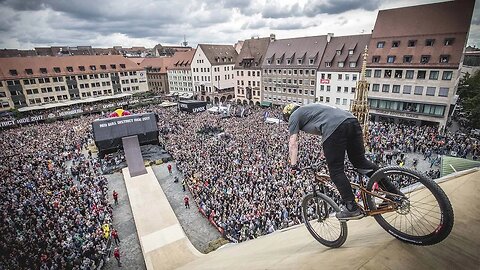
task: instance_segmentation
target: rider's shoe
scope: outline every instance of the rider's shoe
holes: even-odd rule
[[[351,211],[345,206],[341,206],[341,211],[336,213],[337,220],[338,219],[342,221],[351,220],[355,220],[360,219],[364,217],[364,215],[359,207],[356,207],[356,209]]]

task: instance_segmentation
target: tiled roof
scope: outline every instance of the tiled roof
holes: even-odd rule
[[[249,68],[250,69],[260,69],[264,58],[268,48],[270,40],[270,38],[255,38],[244,40],[240,53],[237,58],[235,65],[235,69]],[[249,64],[249,62],[250,61],[253,63]]]
[[[191,51],[186,51],[184,52],[178,51],[172,56],[171,63],[167,68],[171,70],[190,70],[192,60],[194,56],[195,52],[195,50],[189,50]]]
[[[146,58],[141,62],[140,66],[144,68],[153,68],[160,69],[158,73],[162,73],[166,74],[167,73],[167,69],[172,63],[172,57],[153,57],[149,58]]]
[[[322,56],[327,44],[327,38],[326,34],[321,36],[315,36],[295,38],[285,39],[280,39],[270,42],[265,58],[262,64],[265,67],[313,67],[318,68]],[[298,65],[297,59],[301,59],[303,60],[301,65]],[[310,59],[314,59],[314,63],[310,66],[309,61]],[[291,59],[291,64],[287,65],[287,59]],[[281,61],[279,65],[275,64],[277,59]],[[268,64],[267,60],[271,60],[271,65]]]
[[[368,45],[370,40],[371,35],[369,33],[365,35],[354,35],[346,36],[332,37],[326,48],[318,70],[339,71],[361,71],[361,66],[362,56],[366,45]],[[330,62],[332,67],[326,67],[324,62]],[[344,62],[344,67],[338,67],[338,62]],[[357,67],[350,67],[350,62],[355,62]],[[353,54],[349,54],[349,50],[353,50]],[[340,51],[340,55],[337,54],[338,49]]]
[[[204,53],[211,65],[218,65],[235,64],[236,59],[238,55],[235,49],[232,45],[223,45],[203,44],[199,44],[198,45]]]
[[[65,75],[86,74],[126,71],[143,70],[138,65],[122,56],[116,55],[91,55],[86,56],[67,56],[63,57],[47,56],[22,57],[0,58],[0,80],[6,80],[23,78],[36,77],[61,76]],[[15,70],[18,75],[11,75],[11,71]],[[45,68],[45,74],[40,70]],[[71,67],[71,71],[66,69]],[[115,68],[111,67],[115,64]],[[84,70],[80,69],[84,66]]]

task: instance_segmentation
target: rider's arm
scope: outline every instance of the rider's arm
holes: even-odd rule
[[[298,134],[292,134],[291,136],[290,134],[289,145],[289,155],[290,165],[294,166],[297,165],[298,149]]]

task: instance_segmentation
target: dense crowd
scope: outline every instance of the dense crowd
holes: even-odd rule
[[[31,125],[0,132],[0,269],[96,269],[105,255],[107,242],[101,227],[112,222],[112,208],[107,199],[108,189],[106,180],[101,174],[101,165],[96,159],[82,153],[91,135],[89,125],[96,116],[90,116],[46,124]],[[174,158],[197,205],[232,241],[245,241],[301,222],[301,197],[312,188],[312,177],[305,171],[298,173],[287,173],[288,144],[287,124],[264,123],[265,110],[270,111],[270,116],[279,116],[279,110],[251,107],[247,117],[225,117],[208,113],[190,114],[179,112],[174,108],[161,108],[146,106],[132,112],[152,111],[159,115],[160,140]],[[381,165],[394,164],[414,167],[417,161],[408,158],[414,153],[435,165],[439,155],[447,154],[476,159],[479,154],[478,141],[459,133],[447,133],[441,136],[435,128],[379,123],[371,123],[367,147],[372,159]],[[311,165],[326,169],[321,147],[321,137],[302,134],[300,138],[300,167]],[[434,167],[426,173],[435,178],[439,176],[439,171]],[[350,177],[358,181],[358,176],[349,173]],[[120,162],[113,160],[101,162]]]
[[[89,126],[94,116],[47,124],[32,125],[0,132],[0,256],[0,269],[95,269],[101,264],[106,251],[107,240],[103,235],[102,226],[111,222],[112,210],[107,199],[107,180],[100,174],[98,162],[82,154],[89,132]]]

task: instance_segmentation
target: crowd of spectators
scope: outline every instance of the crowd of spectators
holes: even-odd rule
[[[82,153],[90,132],[89,127],[94,116],[52,123],[31,125],[0,132],[0,269],[96,269],[102,264],[107,247],[107,240],[103,233],[102,227],[109,226],[112,216],[112,209],[107,199],[108,190],[106,178],[102,176],[97,161]]]
[[[101,175],[101,162],[119,162],[118,160],[100,161],[82,153],[91,135],[90,124],[96,116],[92,115],[74,119],[26,126],[2,131],[0,137],[0,269],[95,269],[101,264],[107,248],[107,241],[102,230],[105,224],[111,223],[113,209],[107,198],[108,191],[106,179]],[[160,141],[173,157],[185,178],[181,181],[191,190],[193,202],[233,241],[244,241],[301,223],[301,199],[312,187],[312,178],[309,172],[289,173],[287,169],[288,145],[288,134],[286,123],[268,123],[264,121],[265,111],[269,111],[270,117],[280,116],[279,110],[250,107],[248,117],[227,117],[208,113],[190,114],[179,112],[174,108],[161,108],[152,105],[132,110],[132,112],[155,112],[159,117]],[[370,127],[367,149],[372,159],[381,165],[394,164],[406,166],[416,164],[413,158],[408,162],[411,152],[420,155],[426,160],[437,160],[438,155],[447,154],[476,159],[479,153],[478,140],[456,133],[439,134],[436,128],[380,123],[372,123]],[[321,147],[321,137],[304,134],[300,138],[300,167],[311,165],[322,168],[327,172]],[[433,169],[427,172],[432,177],[439,177],[437,171]],[[358,181],[359,177],[349,173],[350,177]]]

